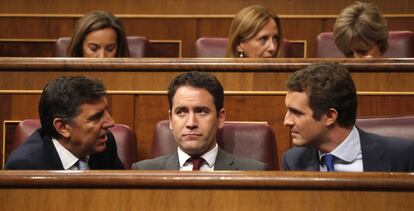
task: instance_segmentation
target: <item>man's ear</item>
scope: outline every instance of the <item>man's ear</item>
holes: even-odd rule
[[[172,126],[171,121],[172,123],[171,114],[171,110],[169,110],[169,129],[172,130],[173,129]]]
[[[53,120],[53,124],[55,129],[61,136],[65,138],[69,138],[70,136],[70,127],[68,123],[62,119],[60,118],[56,118]]]
[[[336,109],[332,108],[330,108],[327,113],[326,116],[325,122],[326,126],[330,126],[335,123],[338,117],[338,113]]]
[[[219,112],[218,114],[218,118],[219,122],[218,123],[218,128],[222,128],[224,126],[225,116],[226,112],[225,114],[225,110],[223,107]]]

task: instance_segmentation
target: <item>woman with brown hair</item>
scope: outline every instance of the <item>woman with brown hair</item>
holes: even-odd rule
[[[84,16],[78,21],[71,39],[71,41],[67,50],[67,54],[71,57],[102,57],[100,58],[109,57],[129,57],[129,50],[123,26],[121,22],[109,12],[101,11],[94,11]]]

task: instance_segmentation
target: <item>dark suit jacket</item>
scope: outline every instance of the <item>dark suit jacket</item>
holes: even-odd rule
[[[5,169],[39,170],[63,170],[63,166],[59,156],[50,137],[44,133],[43,129],[38,129],[20,146],[10,155],[6,163]],[[111,132],[109,132],[107,136],[106,148],[103,152],[90,155],[89,166],[92,169],[125,169],[117,154],[116,142]]]
[[[360,136],[363,166],[363,171],[373,171],[396,172],[409,172],[414,171],[414,141],[406,140],[397,138],[385,137],[370,133],[368,133],[358,128]],[[302,147],[294,147],[286,152],[283,158],[283,168],[286,170],[309,171],[319,171],[319,160],[318,149]]]
[[[227,153],[220,148],[219,147],[216,159],[215,164],[214,170],[267,170],[266,164],[262,163],[262,162],[250,159],[238,157]],[[152,159],[140,161],[132,164],[132,169],[149,170],[179,170],[179,166],[178,151],[177,153],[162,156]]]

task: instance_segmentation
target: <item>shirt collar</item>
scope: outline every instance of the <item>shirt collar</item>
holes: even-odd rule
[[[63,167],[65,170],[72,169],[79,159],[63,146],[54,138],[52,138],[53,143],[56,149],[63,166]]]
[[[204,159],[210,168],[213,168],[217,155],[218,151],[218,147],[217,143],[216,143],[214,148],[200,156],[201,157]],[[180,168],[182,168],[191,156],[186,153],[179,148],[181,147],[178,147],[178,155]]]
[[[361,154],[361,148],[359,132],[355,126],[354,125],[350,133],[342,143],[338,146],[330,153],[328,154],[331,154],[343,161],[351,163],[355,160],[356,160],[358,155]],[[323,153],[323,154],[319,151],[320,160],[324,154],[325,155],[327,153]]]

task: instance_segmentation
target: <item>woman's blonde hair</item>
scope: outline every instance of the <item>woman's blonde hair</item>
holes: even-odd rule
[[[257,5],[253,5],[244,8],[235,16],[231,24],[229,32],[227,48],[226,57],[239,57],[240,53],[237,51],[237,47],[240,43],[251,39],[255,37],[272,18],[276,23],[278,32],[276,56],[280,55],[279,54],[282,42],[282,34],[280,20],[278,16],[274,14],[268,9],[264,7]]]
[[[117,35],[117,51],[115,57],[129,57],[129,50],[123,26],[119,19],[115,18],[111,13],[104,11],[94,11],[87,14],[80,19],[75,27],[70,43],[67,50],[67,55],[71,57],[83,57],[83,47],[82,49],[83,42],[87,35],[91,32],[107,28],[113,28]]]
[[[378,8],[374,4],[356,1],[351,5],[345,8],[338,16],[334,25],[334,37],[336,46],[348,57],[352,57],[351,43],[354,41],[358,41],[367,46],[379,45],[378,46],[382,55],[388,48],[388,29],[386,20],[381,14]]]

